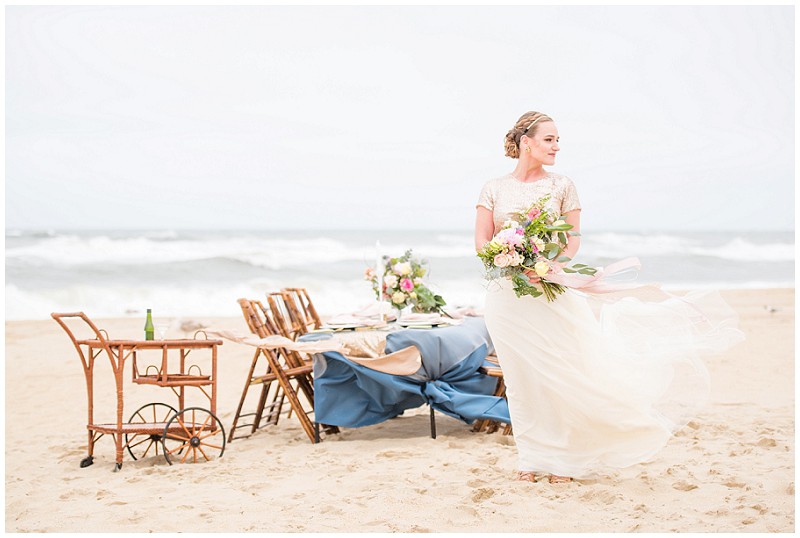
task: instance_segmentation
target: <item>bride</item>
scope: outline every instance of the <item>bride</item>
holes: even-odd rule
[[[519,479],[534,481],[548,475],[551,483],[591,477],[647,461],[663,448],[673,433],[685,425],[709,394],[709,375],[699,357],[705,353],[721,351],[742,337],[735,327],[735,317],[716,293],[696,293],[678,298],[651,287],[615,294],[593,295],[569,289],[550,303],[544,297],[516,296],[510,280],[502,279],[489,284],[486,297],[485,320],[503,370],[519,463]],[[545,170],[542,166],[554,164],[559,147],[559,133],[553,120],[541,112],[527,112],[505,136],[505,155],[519,160],[513,172],[485,183],[477,205],[475,245],[479,251],[501,228],[505,221],[548,194],[547,208],[551,214],[560,215],[579,233],[581,206],[575,186],[568,177]],[[580,247],[580,236],[571,236],[563,255],[573,259]],[[540,280],[534,272],[526,272],[533,284]]]

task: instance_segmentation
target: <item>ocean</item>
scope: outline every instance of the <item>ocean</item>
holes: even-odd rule
[[[387,230],[359,231],[118,231],[34,231],[6,230],[6,320],[47,319],[51,312],[83,311],[93,318],[143,316],[146,308],[153,309],[154,316],[187,317],[240,316],[237,298],[263,298],[265,293],[289,286],[306,287],[320,313],[326,315],[356,310],[374,301],[369,283],[362,278],[365,267],[376,264],[376,242],[380,241],[381,253],[398,257],[408,249],[429,262],[429,285],[451,305],[482,307],[485,288],[482,265],[474,254],[472,231],[409,231]],[[610,232],[583,234],[580,254],[574,261],[599,267],[628,256],[638,256],[643,266],[636,279],[640,282],[656,282],[672,290],[794,287],[794,232],[688,232],[634,233]]]

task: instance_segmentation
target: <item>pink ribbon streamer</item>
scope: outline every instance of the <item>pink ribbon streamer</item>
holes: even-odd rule
[[[634,257],[629,257],[598,269],[594,275],[587,275],[564,273],[564,272],[546,275],[545,280],[567,287],[590,293],[610,293],[646,287],[649,286],[637,283],[610,283],[605,281],[606,278],[630,269],[641,269],[641,264],[638,258]]]

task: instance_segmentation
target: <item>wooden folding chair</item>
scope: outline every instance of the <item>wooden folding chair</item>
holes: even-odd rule
[[[480,372],[486,375],[497,378],[497,383],[494,396],[505,397],[506,387],[505,388],[503,373],[496,355],[488,355],[486,359],[492,366],[485,365],[480,368]],[[487,433],[494,433],[502,426],[503,428],[502,435],[508,435],[512,433],[512,424],[505,424],[489,419],[479,419],[473,425],[472,432],[479,432],[484,431]]]
[[[307,332],[314,329],[318,329],[322,327],[322,322],[306,289],[297,287],[291,287],[280,290],[288,295],[286,301],[290,316],[292,317],[294,323],[304,326]]]
[[[309,416],[313,413],[313,367],[303,359],[299,353],[283,348],[272,349],[258,348],[253,358],[250,369],[234,419],[229,440],[234,439],[234,432],[237,428],[251,426],[251,433],[264,426],[277,423],[285,400],[289,402],[290,410],[295,412],[304,430],[312,442],[318,442],[318,435],[315,431],[313,422]],[[262,338],[272,335],[284,336],[278,328],[278,321],[273,311],[258,301],[239,299],[239,303],[251,332]],[[244,414],[242,412],[249,388],[254,385],[261,385],[261,390],[255,412]],[[241,425],[237,424],[242,417],[253,417],[252,423]],[[338,433],[338,428],[327,426],[324,431],[328,433]],[[261,376],[255,373],[260,364],[264,372]]]
[[[263,375],[256,375],[255,371],[259,365],[259,359],[266,357],[265,349],[257,348],[254,354],[248,376],[234,418],[229,437],[229,442],[236,438],[235,433],[238,428],[251,426],[251,430],[248,435],[269,424],[277,425],[285,398],[284,394],[277,383],[273,384],[277,377],[267,362]],[[243,299],[238,299],[239,303],[249,329],[255,335],[261,338],[277,332],[273,320],[266,316],[259,316],[258,311],[266,312],[260,302]],[[261,384],[261,390],[255,412],[242,414],[242,410],[250,387],[257,384]],[[252,417],[252,423],[239,424],[239,419]]]

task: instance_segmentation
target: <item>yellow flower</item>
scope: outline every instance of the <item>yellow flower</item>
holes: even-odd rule
[[[398,291],[399,292],[395,292],[392,296],[392,302],[396,304],[401,304],[405,302],[406,298],[406,294]]]
[[[546,275],[549,271],[550,267],[547,263],[543,261],[538,261],[534,266],[534,270],[538,276],[542,277]]]

